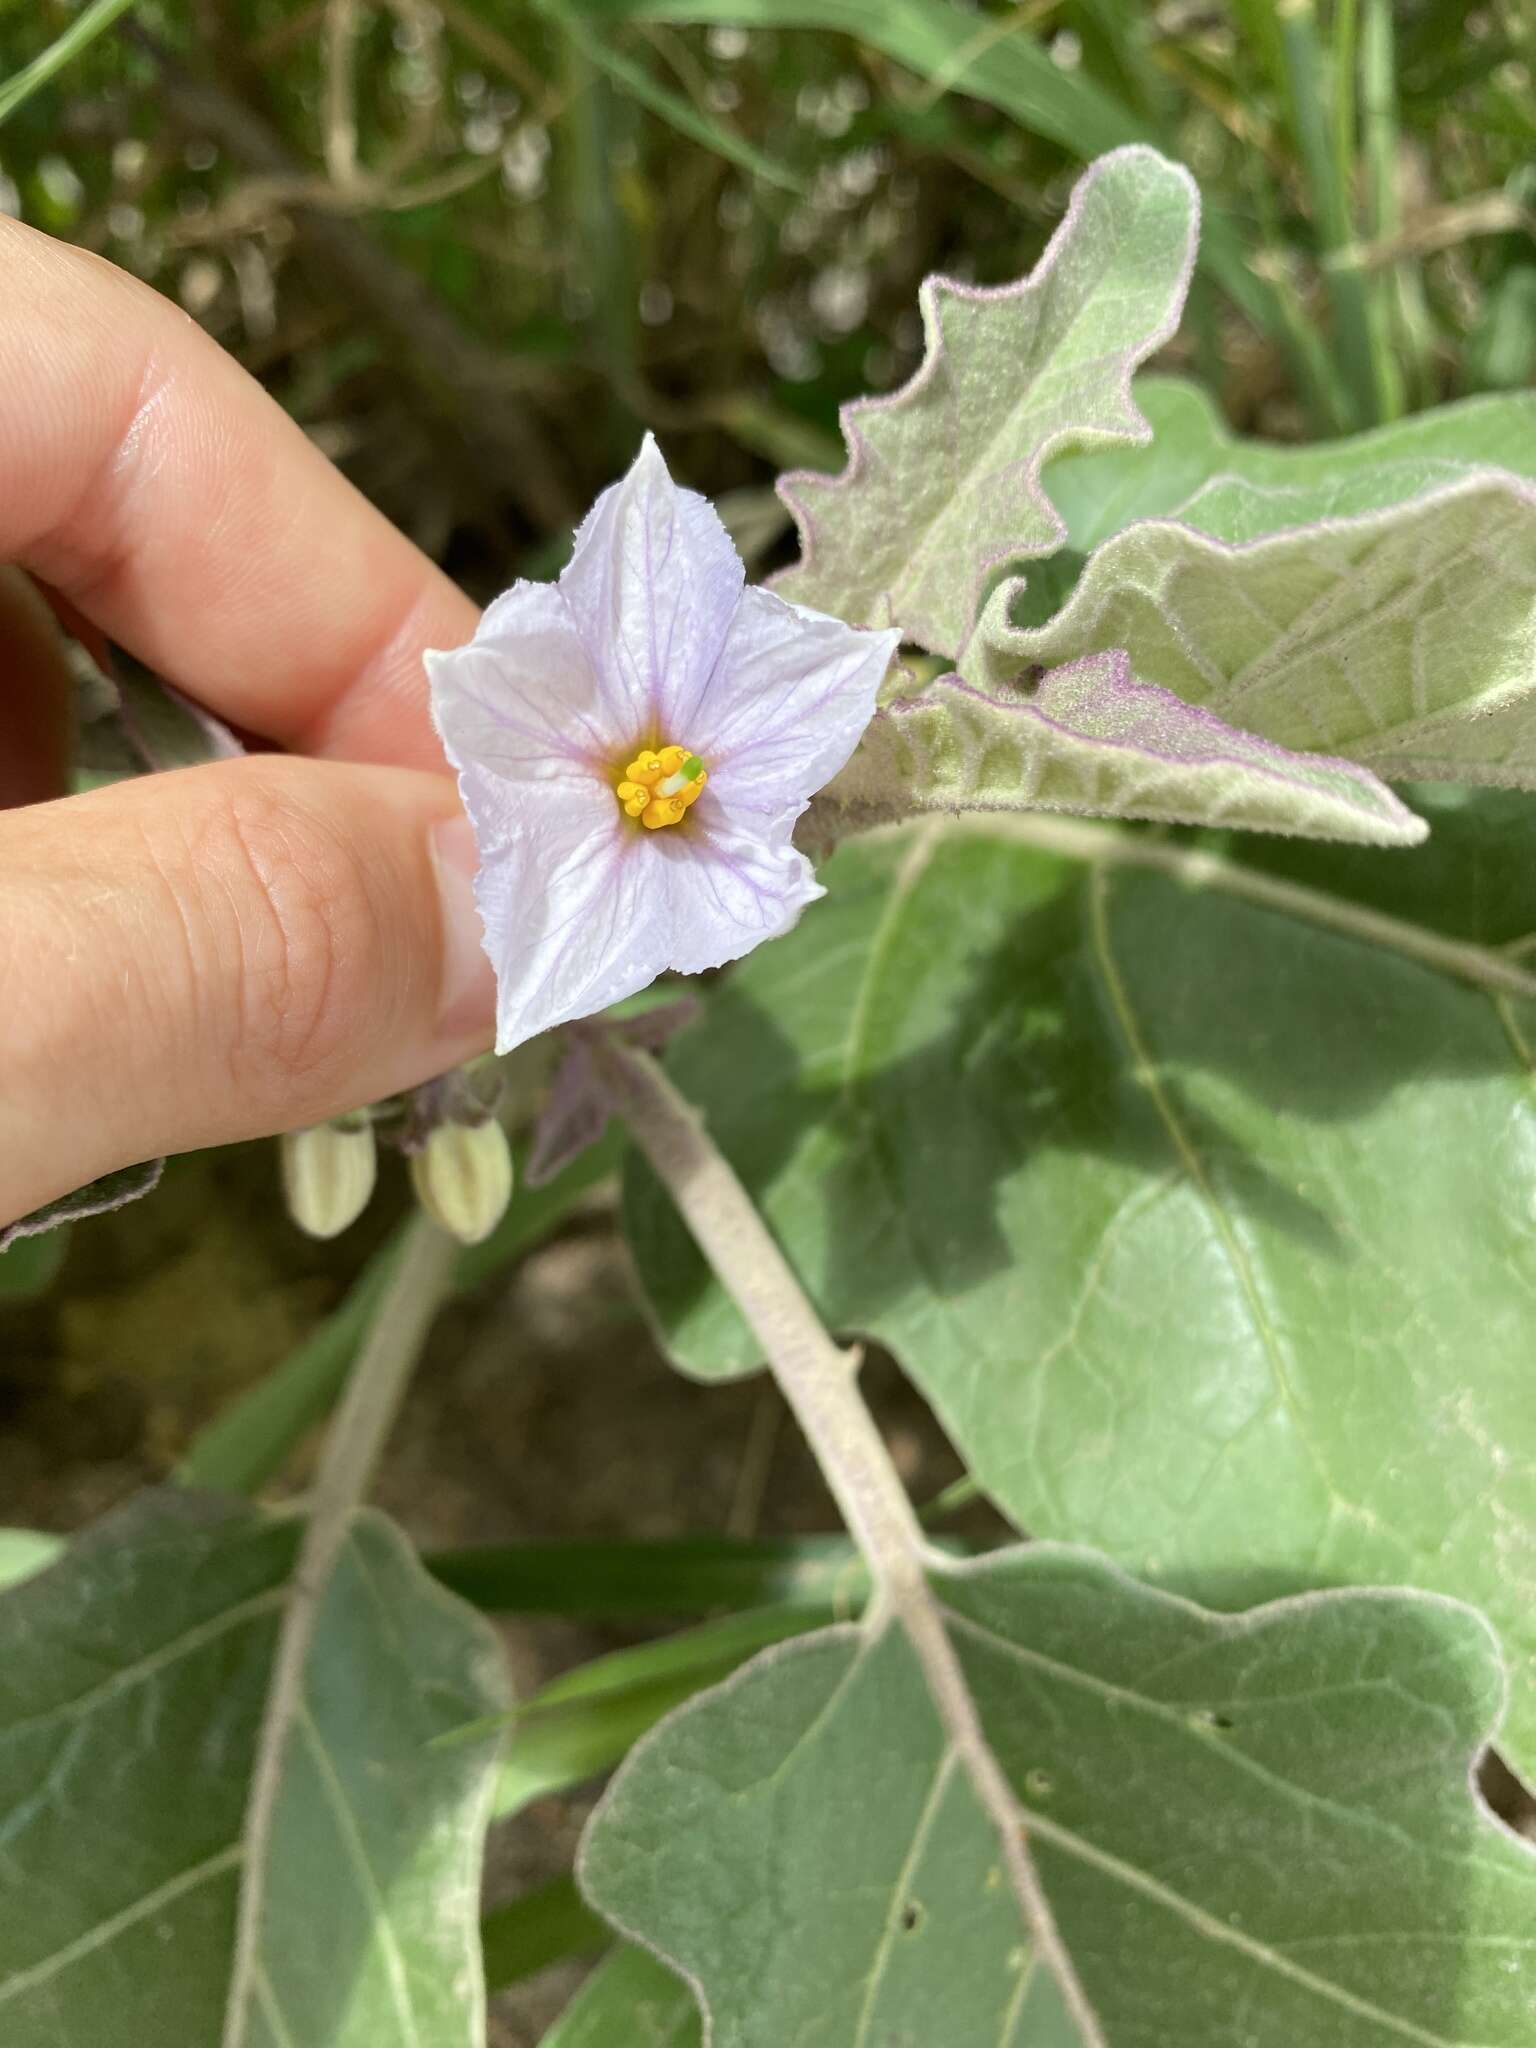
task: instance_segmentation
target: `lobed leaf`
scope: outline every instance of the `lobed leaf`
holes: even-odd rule
[[[1415,1584],[1478,1604],[1501,1631],[1512,1666],[1511,1755],[1536,1770],[1536,1404],[1531,1397],[1536,1007],[1500,990],[1506,946],[1536,930],[1536,809],[1498,794],[1467,803],[1426,798],[1436,834],[1415,852],[1333,854],[1351,895],[1329,900],[1279,888],[1290,915],[1225,891],[1222,864],[1169,849],[1171,874],[1089,870],[1020,842],[935,826],[843,850],[827,871],[831,891],[774,950],[745,962],[669,1060],[835,1329],[872,1334],[902,1359],[984,1488],[1029,1532],[1101,1545],[1140,1572],[1220,1606],[1333,1583]],[[642,1168],[631,1169],[625,1208],[643,1279],[674,1357],[691,1374],[722,1377],[753,1369],[759,1353]],[[1321,856],[1265,841],[1268,879]],[[1438,926],[1448,965],[1490,976],[1481,988],[1436,970]],[[1419,925],[1382,927],[1373,897]],[[1071,828],[1110,854],[1115,835]]]
[[[1245,2042],[1247,2048],[1372,2048],[1409,2040],[1441,2048],[1511,2048],[1529,2038],[1536,1856],[1477,1805],[1468,1768],[1498,1719],[1503,1675],[1486,1625],[1458,1604],[1404,1594],[1323,1594],[1223,1619],[1133,1583],[1092,1553],[1037,1545],[999,1554],[936,1581],[986,1739],[1010,1786],[1062,1939],[1094,2008],[1102,2048]],[[696,1986],[716,2048],[813,2040],[854,2048],[895,2039],[965,2048],[1080,2048],[1083,2041],[1033,1957],[999,1865],[997,1837],[947,1746],[905,1637],[880,1625],[827,1631],[766,1655],[674,1716],[634,1751],[594,1817],[583,1846],[580,1879],[596,1906]]]
[[[960,655],[989,582],[1015,558],[1052,553],[1062,540],[1061,523],[1038,485],[1041,465],[1062,448],[1147,439],[1150,431],[1131,399],[1130,374],[1176,327],[1194,258],[1199,198],[1187,172],[1142,145],[1115,150],[1089,168],[1035,273],[1018,284],[991,290],[930,278],[919,295],[926,340],[924,363],[909,384],[888,398],[855,402],[842,415],[850,462],[838,479],[795,472],[779,488],[799,527],[803,559],[775,580],[782,595],[862,625],[899,625],[907,638],[939,654]]]
[[[250,1774],[281,1610],[292,1584],[300,1525],[207,1496],[170,1492],[141,1497],[72,1545],[61,1561],[0,1597],[0,1801],[7,1846],[0,1872],[0,2033],[9,2048],[162,2040],[172,2010],[177,2041],[259,2048],[323,2041],[327,2048],[476,2048],[484,2035],[476,1905],[494,1738],[434,1747],[435,1737],[505,1705],[497,1648],[485,1624],[431,1582],[394,1527],[373,1513],[355,1516],[324,1600],[259,1873],[251,1866]],[[227,2015],[239,1888],[261,1881],[265,1904],[249,1992]]]

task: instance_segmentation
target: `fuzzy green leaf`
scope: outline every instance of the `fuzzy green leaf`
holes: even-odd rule
[[[1173,515],[1207,530],[1197,508],[1197,494],[1215,478],[1234,479],[1272,497],[1278,527],[1382,508],[1423,494],[1475,469],[1501,468],[1527,478],[1536,477],[1536,393],[1476,398],[1417,414],[1358,435],[1308,446],[1269,443],[1235,436],[1201,387],[1176,379],[1147,375],[1136,380],[1133,393],[1153,433],[1149,445],[1071,452],[1050,463],[1041,479],[1047,495],[1067,526],[1065,549],[1082,558],[1133,521]]]
[[[880,710],[846,768],[816,800],[814,829],[838,838],[849,831],[928,812],[1048,810],[1230,826],[1368,844],[1411,845],[1423,840],[1427,828],[1375,775],[1347,760],[1289,750],[1235,729],[1173,694],[1136,681],[1125,653],[1111,650],[1054,668],[1024,691],[1003,686],[989,693],[949,676]]]
[[[494,1737],[441,1745],[434,1738],[505,1705],[497,1646],[485,1624],[428,1578],[394,1527],[370,1513],[356,1517],[324,1596],[301,1704],[263,1837],[251,1832],[250,1774],[279,1620],[294,1570],[300,1524],[206,1496],[172,1492],[143,1497],[75,1543],[58,1563],[0,1597],[0,1801],[7,1851],[0,1869],[0,2034],[8,2048],[95,2048],[100,2042],[220,2044],[224,2047],[477,2048],[484,2037],[476,1901]],[[259,1875],[265,1902],[247,1996],[230,2001],[238,1892]]]
[[[1128,146],[1101,159],[1080,180],[1067,215],[1031,278],[995,291],[930,278],[920,296],[926,339],[925,361],[909,384],[889,398],[856,402],[843,412],[849,464],[837,479],[797,472],[780,486],[801,533],[802,560],[776,580],[781,594],[862,625],[900,625],[906,637],[939,654],[959,655],[991,578],[1017,558],[1052,553],[1061,541],[1061,524],[1039,487],[1040,465],[1063,448],[1148,439],[1149,429],[1130,398],[1131,373],[1177,326],[1193,260],[1199,203],[1189,174],[1144,146]]]
[[[1180,2042],[1186,2048],[1293,2048],[1298,2041],[1340,2048],[1515,2048],[1530,2037],[1536,1857],[1476,1804],[1468,1769],[1496,1722],[1504,1687],[1495,1646],[1481,1618],[1456,1604],[1409,1595],[1323,1594],[1224,1620],[1130,1582],[1091,1553],[1040,1546],[998,1554],[936,1585],[985,1737],[1014,1795],[1046,1896],[1107,2048]],[[893,2040],[967,2048],[1084,2048],[1045,1971],[1034,1963],[993,1832],[944,1738],[906,1638],[891,1625],[827,1631],[767,1655],[672,1718],[634,1752],[590,1825],[579,1873],[592,1902],[698,1986],[718,2048],[772,2048],[789,2039],[858,2048]]]
[[[698,2008],[686,1985],[642,1948],[621,1947],[592,1974],[541,2043],[541,2048],[699,2048],[702,2038]]]
[[[1536,1771],[1536,1420],[1529,1341],[1536,1271],[1535,1009],[1440,970],[1435,939],[1458,976],[1467,939],[1500,949],[1536,930],[1536,805],[1497,793],[1468,804],[1427,801],[1435,831],[1424,848],[1331,854],[1334,897],[1289,899],[1286,862],[1312,882],[1320,858],[1301,842],[1260,842],[1286,914],[1231,893],[1250,871],[1212,863],[1184,880],[1173,848],[1174,874],[1087,870],[1019,843],[931,824],[903,838],[845,848],[826,871],[830,894],[778,945],[744,963],[670,1060],[835,1329],[874,1335],[904,1361],[984,1487],[1029,1532],[1091,1542],[1216,1606],[1335,1583],[1415,1584],[1463,1597],[1490,1613],[1504,1637],[1516,1686],[1509,1741]],[[760,1355],[643,1170],[634,1169],[626,1209],[643,1276],[674,1356],[699,1376],[750,1371]],[[1496,983],[1507,956],[1470,949]],[[1115,834],[1060,825],[1108,851]],[[1375,901],[1412,924],[1380,928]]]
[[[1039,664],[1049,668],[1113,649],[1129,650],[1136,678],[1284,749],[1346,757],[1387,777],[1444,779],[1530,787],[1536,784],[1536,488],[1509,473],[1479,470],[1417,498],[1360,516],[1295,527],[1301,487],[1273,494],[1247,483],[1216,481],[1201,492],[1178,521],[1133,524],[1094,552],[1066,606],[1043,627],[1009,623],[1010,590],[995,592],[979,631],[968,680],[992,690]]]

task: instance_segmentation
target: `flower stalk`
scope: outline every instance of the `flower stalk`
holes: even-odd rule
[[[864,1624],[874,1630],[890,1619],[903,1629],[918,1662],[949,1745],[998,1835],[1004,1862],[1021,1914],[1041,1961],[1052,1971],[1085,2048],[1103,2048],[1104,2034],[1066,1949],[1028,1850],[1023,1813],[988,1741],[927,1575],[949,1562],[928,1541],[856,1383],[861,1351],[835,1343],[730,1164],[655,1060],[610,1034],[578,1028],[633,1138],[664,1185],[720,1282],[744,1314],[869,1567],[874,1593]]]

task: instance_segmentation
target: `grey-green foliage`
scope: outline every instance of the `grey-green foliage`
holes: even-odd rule
[[[326,1592],[259,1868],[253,1864],[249,1779],[278,1624],[292,1581],[300,1524],[207,1495],[146,1495],[78,1540],[58,1563],[0,1596],[0,1828],[0,2036],[9,2048],[156,2048],[171,2040],[200,2048],[479,2048],[485,2022],[475,1921],[494,1736],[434,1747],[435,1738],[505,1705],[497,1648],[486,1624],[430,1580],[393,1526],[372,1513],[355,1519]],[[238,1894],[253,1881],[263,1886],[264,1909],[240,1993],[231,1999]]]
[[[845,769],[818,799],[817,817],[835,837],[853,828],[923,813],[1036,809],[1240,827],[1369,844],[1413,845],[1425,838],[1426,826],[1374,774],[1346,759],[1287,749],[1226,724],[1168,690],[1137,680],[1123,651],[1111,650],[1059,665],[1024,692],[978,690],[957,677],[943,677],[880,710]]]
[[[1011,840],[937,826],[843,850],[825,872],[830,891],[790,937],[746,962],[670,1060],[835,1329],[870,1333],[897,1353],[984,1487],[1026,1531],[1100,1544],[1135,1570],[1222,1606],[1324,1584],[1407,1583],[1462,1596],[1494,1617],[1512,1663],[1511,1753],[1536,1768],[1536,1411],[1531,1379],[1536,1127],[1530,1005],[1471,986],[1368,936],[1374,900],[1426,927],[1501,947],[1536,930],[1536,814],[1523,798],[1493,794],[1467,806],[1425,800],[1436,831],[1421,850],[1329,856],[1346,932],[1153,874],[1083,868]],[[676,1360],[699,1376],[750,1371],[760,1354],[643,1172],[635,1170],[627,1210],[642,1274]]]
[[[799,472],[780,487],[800,529],[803,559],[776,580],[783,595],[862,625],[900,624],[907,637],[934,651],[957,657],[967,641],[989,578],[1016,556],[1047,554],[1059,543],[1059,522],[1038,489],[1039,467],[1055,449],[1145,439],[1146,427],[1130,398],[1130,373],[1176,326],[1193,258],[1199,202],[1189,174],[1148,148],[1132,146],[1103,158],[1079,181],[1069,213],[1031,277],[997,292],[930,279],[920,297],[926,340],[924,366],[908,385],[888,399],[856,403],[843,414],[850,463],[836,480]]]
[[[580,1870],[590,1898],[700,1987],[715,2048],[778,2048],[785,2040],[851,2048],[898,2041],[941,2048],[1205,2048],[1240,2040],[1249,2048],[1517,2047],[1530,2039],[1536,1857],[1477,1805],[1467,1771],[1498,1717],[1504,1685],[1496,1647],[1481,1619],[1458,1604],[1411,1595],[1321,1594],[1224,1620],[1133,1583],[1091,1553],[1036,1545],[944,1575],[937,1588],[985,1738],[1011,1787],[1058,1932],[1096,2015],[1092,2034],[1069,2021],[1004,1880],[998,1839],[945,1740],[906,1639],[894,1625],[831,1630],[766,1655],[674,1717],[636,1749],[591,1824]]]
[[[1044,627],[1011,626],[1006,589],[995,594],[979,632],[973,679],[1002,686],[1027,663],[1050,669],[1113,648],[1130,649],[1136,677],[1240,730],[1305,754],[1343,755],[1384,775],[1536,786],[1536,670],[1531,656],[1536,606],[1536,490],[1510,473],[1476,471],[1410,499],[1340,520],[1315,516],[1319,492],[1295,488],[1275,494],[1235,481],[1206,485],[1179,519],[1133,524],[1096,549],[1064,608]]]
[[[837,479],[797,472],[780,486],[800,529],[802,559],[778,579],[784,593],[862,624],[898,623],[909,642],[954,661],[961,677],[903,686],[821,801],[814,833],[824,843],[871,822],[933,810],[1067,809],[1389,844],[1411,844],[1424,830],[1377,778],[1430,775],[1526,786],[1536,783],[1536,693],[1530,655],[1536,600],[1536,400],[1479,400],[1323,448],[1282,452],[1236,439],[1190,386],[1146,380],[1147,416],[1133,402],[1129,373],[1176,325],[1188,279],[1197,212],[1187,174],[1145,147],[1125,147],[1092,166],[1038,269],[1015,286],[983,292],[930,279],[921,296],[927,348],[921,370],[900,392],[845,409],[849,464]]]
[[[1536,477],[1536,394],[1522,393],[1472,399],[1412,416],[1357,436],[1305,446],[1274,443],[1235,436],[1201,386],[1175,378],[1147,375],[1135,381],[1134,396],[1153,433],[1150,442],[1135,447],[1068,452],[1049,462],[1041,479],[1047,495],[1066,525],[1065,549],[1083,557],[1135,520],[1173,516],[1223,536],[1191,509],[1214,478],[1231,479],[1272,496],[1283,514],[1275,525],[1304,524],[1345,511],[1365,511],[1410,498],[1476,468],[1500,468],[1526,478]]]

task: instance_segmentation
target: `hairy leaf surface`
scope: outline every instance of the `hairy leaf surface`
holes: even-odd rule
[[[1104,2048],[1324,2043],[1331,2048],[1511,2048],[1529,2038],[1536,1857],[1477,1806],[1467,1773],[1499,1714],[1503,1676],[1487,1626],[1465,1607],[1416,1595],[1320,1594],[1224,1620],[1131,1582],[1091,1553],[1042,1546],[1002,1553],[939,1581],[949,1628],[987,1740],[1012,1789],[1056,1923],[1092,2004]],[[905,1637],[892,1627],[830,1630],[767,1655],[671,1718],[633,1753],[589,1828],[580,1875],[595,1904],[691,1979],[710,2013],[714,2048],[775,2048],[787,2039],[856,2048],[897,2040],[959,2048],[1078,2048],[1083,2040],[1032,1954],[999,1861],[998,1841],[947,1746]]]
[[[1033,275],[994,291],[931,278],[919,295],[926,340],[924,363],[909,384],[888,398],[855,402],[842,413],[850,463],[838,479],[801,472],[783,480],[780,491],[801,529],[802,559],[775,581],[784,596],[864,625],[900,625],[906,637],[937,653],[959,655],[991,577],[1017,557],[1052,553],[1061,541],[1062,525],[1038,486],[1040,466],[1055,450],[1148,438],[1148,429],[1130,396],[1131,371],[1176,327],[1193,261],[1199,199],[1187,173],[1144,146],[1129,146],[1102,159],[1080,180],[1069,211]]]
[[[249,1777],[278,1625],[294,1567],[300,1525],[204,1495],[146,1495],[80,1539],[54,1567],[13,1587],[0,1601],[0,1800],[7,1852],[0,1866],[0,2036],[10,2048],[98,2048],[102,2042],[160,2043],[172,2011],[177,2042],[248,2048],[478,2048],[484,2029],[477,1923],[479,1867],[495,1738],[433,1747],[434,1738],[505,1706],[497,1649],[485,1624],[428,1578],[394,1527],[372,1513],[356,1517],[324,1599],[293,1737],[286,1751],[261,1873],[265,1905],[248,1996],[227,2016],[238,1890],[249,1878]]]
[[[698,2006],[688,1986],[641,1947],[621,1947],[592,1973],[555,2025],[544,2036],[540,2048],[700,2048],[702,2033]]]
[[[1091,1542],[1216,1606],[1337,1582],[1408,1583],[1465,1597],[1496,1619],[1516,1682],[1509,1742],[1536,1769],[1536,1428],[1530,1337],[1536,1288],[1536,1116],[1529,1007],[1452,977],[1369,937],[1371,897],[1421,924],[1502,947],[1536,930],[1536,813],[1526,800],[1494,794],[1472,803],[1427,799],[1436,833],[1422,850],[1340,854],[1342,931],[1153,874],[1084,869],[1018,843],[935,825],[837,855],[828,894],[790,937],[744,964],[671,1060],[835,1328],[870,1333],[896,1351],[985,1487],[1028,1532]],[[678,1362],[699,1376],[749,1371],[759,1355],[652,1184],[634,1169],[627,1209],[644,1279]],[[1326,876],[1319,853],[1270,843],[1266,870]]]
[[[1042,477],[1043,489],[1067,526],[1065,549],[1082,558],[1133,521],[1172,515],[1211,532],[1197,509],[1200,494],[1215,478],[1230,479],[1271,496],[1276,525],[1256,528],[1249,534],[1382,508],[1423,494],[1472,470],[1497,467],[1527,478],[1536,477],[1536,394],[1514,393],[1478,397],[1411,416],[1359,435],[1298,447],[1235,436],[1201,386],[1170,377],[1137,378],[1132,392],[1153,433],[1149,445],[1068,453],[1050,462]]]
[[[1476,471],[1410,501],[1353,517],[1297,527],[1297,494],[1216,481],[1200,493],[1184,519],[1136,524],[1111,537],[1091,556],[1067,604],[1043,627],[1011,623],[1007,588],[995,592],[979,630],[968,681],[1002,687],[1026,669],[1075,662],[1110,649],[1129,649],[1135,677],[1283,749],[1342,756],[1392,778],[1424,777],[1531,787],[1536,781],[1536,489],[1508,472]]]
[[[816,821],[835,837],[864,826],[932,812],[1046,810],[1229,826],[1376,845],[1413,845],[1428,829],[1373,773],[1345,759],[1286,749],[1225,724],[1208,711],[1134,678],[1128,656],[1114,649],[1051,669],[1026,690],[977,688],[951,675],[879,711],[849,764],[817,799]]]

